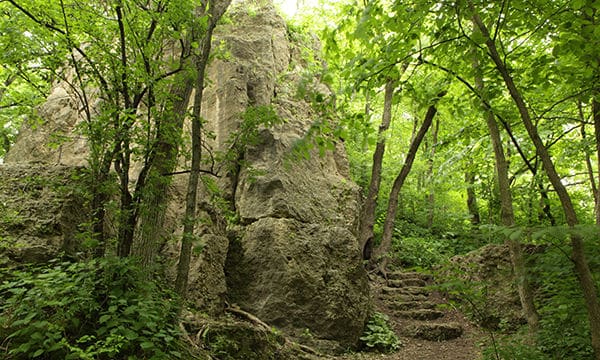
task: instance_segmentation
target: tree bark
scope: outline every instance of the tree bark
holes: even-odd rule
[[[381,245],[376,248],[374,259],[375,264],[379,263],[379,271],[385,275],[392,243],[393,231],[398,205],[399,195],[403,185],[411,169],[415,159],[417,151],[433,121],[437,111],[435,104],[429,106],[426,116],[417,133],[410,144],[406,159],[397,177],[396,177],[390,192]],[[447,93],[443,92],[437,95],[436,102]]]
[[[363,256],[363,260],[370,260],[372,251],[374,234],[373,229],[375,221],[377,201],[381,181],[382,163],[385,150],[385,137],[391,122],[394,91],[397,81],[393,79],[388,79],[385,87],[384,104],[382,119],[378,132],[378,136],[375,150],[373,156],[371,176],[368,192],[361,211],[359,233],[360,244]]]
[[[600,103],[598,99],[600,96],[600,89],[593,92],[595,96],[592,102],[592,114],[594,126],[596,145],[597,161],[598,183],[600,186]],[[600,190],[597,189],[595,193],[595,214],[596,224],[600,225]]]
[[[435,193],[433,187],[434,164],[434,160],[436,149],[436,145],[438,140],[439,124],[439,119],[437,119],[433,128],[432,137],[432,144],[429,156],[427,173],[428,177],[429,187],[428,203],[429,207],[427,223],[427,228],[432,228],[434,223],[435,213]]]
[[[209,60],[213,30],[231,2],[230,0],[214,1],[207,1],[204,6],[204,9],[200,10],[201,14],[209,17],[208,26],[202,38],[201,47],[201,52],[195,58],[196,71],[198,75],[196,80],[192,122],[192,161],[186,196],[186,208],[182,241],[177,268],[177,274],[175,284],[175,289],[179,295],[185,298],[187,292],[189,272],[196,219],[197,195],[197,190],[199,182],[201,168],[202,142],[202,121],[201,114],[203,94],[205,78],[205,70]]]
[[[590,153],[586,151],[585,158],[586,166],[588,173],[591,189],[594,201],[594,207],[595,223],[600,226],[600,194],[597,183],[596,179],[596,175],[594,170]],[[587,135],[585,127],[585,118],[583,110],[583,104],[579,100],[578,105],[579,119],[581,123],[581,135],[584,142],[587,138]],[[597,127],[594,120],[594,127],[596,139],[596,150],[597,154],[600,154],[598,147],[600,146],[598,143],[600,128]],[[594,113],[594,105],[592,102],[592,110]],[[598,125],[600,127],[600,121]]]
[[[511,75],[497,50],[495,42],[491,37],[488,30],[475,10],[472,1],[468,1],[473,14],[473,20],[485,38],[489,54],[502,78],[519,112],[528,134],[532,141],[541,160],[545,171],[560,200],[565,216],[568,225],[573,229],[578,223],[578,219],[570,197],[557,172],[551,157],[530,117],[529,111]],[[597,294],[597,290],[584,251],[583,237],[573,230],[570,235],[572,250],[572,258],[580,285],[582,289],[588,313],[588,318],[590,325],[592,346],[595,354],[595,358],[600,360],[600,304]]]
[[[467,207],[471,216],[470,222],[474,226],[479,225],[481,220],[480,217],[479,209],[477,204],[477,200],[476,193],[474,188],[475,184],[475,174],[470,170],[468,168],[465,172],[465,182],[467,186]]]
[[[134,245],[128,242],[122,243],[119,249],[119,256],[127,256],[130,252],[140,259],[142,266],[149,266],[153,263],[160,246],[161,240],[164,235],[163,229],[165,216],[165,207],[168,196],[171,179],[168,174],[172,173],[176,167],[179,150],[179,141],[193,86],[193,79],[186,75],[184,70],[184,75],[177,79],[171,91],[173,99],[171,109],[161,122],[156,134],[155,144],[138,178],[135,193],[140,199],[140,207],[137,233]]]
[[[485,105],[489,102],[484,101],[485,117],[493,148],[496,168],[496,175],[499,187],[501,224],[507,227],[511,227],[515,225],[512,195],[510,188],[508,165],[503,148],[499,128],[494,115],[490,108]],[[529,282],[521,245],[519,241],[508,238],[506,242],[509,248],[510,256],[521,304],[526,317],[531,338],[539,331],[539,315],[535,307],[533,293]],[[484,96],[484,83],[480,65],[476,54],[474,51],[473,64],[473,68],[475,72],[475,82],[477,90]]]

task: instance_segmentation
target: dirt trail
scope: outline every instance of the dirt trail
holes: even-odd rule
[[[384,279],[378,278],[371,282],[377,310],[389,316],[390,322],[401,341],[402,346],[397,352],[390,354],[364,353],[342,356],[337,359],[341,360],[474,360],[481,359],[481,354],[477,345],[485,336],[482,331],[471,323],[457,310],[452,308],[440,293],[434,291],[429,287],[433,282],[432,276],[411,272],[395,272],[388,274],[387,283]]]

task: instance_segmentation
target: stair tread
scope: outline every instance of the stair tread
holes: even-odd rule
[[[407,300],[397,300],[395,301],[387,301],[386,304],[387,307],[393,310],[407,310],[428,309],[434,309],[437,304],[431,301]]]
[[[411,278],[409,279],[400,279],[388,280],[388,286],[391,287],[401,288],[404,287],[424,287],[428,284],[425,280],[416,278]]]
[[[433,280],[431,275],[417,272],[411,272],[395,271],[387,274],[387,279],[390,280],[398,280],[415,279],[419,279],[425,281],[429,281]]]
[[[400,317],[413,319],[416,320],[433,320],[441,318],[446,314],[442,311],[433,309],[411,309],[413,310],[408,310],[396,311],[395,314]]]
[[[464,329],[459,323],[451,322],[446,323],[442,322],[425,322],[423,323],[416,323],[408,326],[403,330],[403,334],[410,337],[426,340],[435,341],[451,340],[462,336]]]
[[[402,294],[421,295],[425,295],[429,294],[429,290],[427,288],[423,287],[414,286],[404,287],[400,288],[386,286],[381,289],[383,294]]]

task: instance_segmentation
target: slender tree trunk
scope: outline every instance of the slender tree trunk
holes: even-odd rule
[[[592,114],[594,126],[596,145],[597,160],[598,184],[600,184],[600,102],[597,100],[600,95],[600,90],[593,91],[596,95],[592,101]],[[596,224],[600,224],[600,190],[597,189],[595,192],[595,212]]]
[[[398,206],[399,195],[403,185],[411,169],[416,156],[417,151],[433,121],[437,111],[436,105],[429,106],[424,120],[419,130],[411,142],[409,148],[405,161],[399,173],[394,182],[390,193],[386,216],[384,224],[383,234],[381,243],[375,251],[374,261],[379,263],[379,271],[385,275],[392,243],[393,232]],[[446,92],[438,93],[438,99],[444,96]]]
[[[359,239],[364,260],[369,260],[371,256],[374,235],[373,231],[377,201],[381,181],[382,163],[385,150],[385,137],[391,123],[393,99],[394,91],[397,81],[393,79],[388,79],[385,87],[384,104],[384,109],[381,123],[379,127],[376,148],[373,155],[371,178],[369,185],[368,193],[363,205],[360,217]]]
[[[185,297],[188,285],[189,269],[190,265],[196,218],[197,192],[201,168],[202,130],[202,121],[201,114],[203,94],[205,78],[205,70],[208,63],[211,46],[212,36],[213,31],[221,17],[229,6],[231,0],[218,0],[205,5],[204,10],[201,10],[202,15],[210,16],[207,29],[202,38],[201,47],[201,52],[196,57],[195,63],[198,76],[196,81],[194,103],[192,121],[192,161],[186,196],[186,206],[183,235],[179,259],[177,266],[177,274],[175,284],[176,291],[183,297]],[[206,14],[207,7],[209,14]]]
[[[0,102],[1,102],[9,86],[17,79],[17,75],[15,74],[9,74],[9,75],[0,87]],[[0,132],[0,137],[1,142],[0,144],[4,150],[4,154],[8,153],[8,150],[9,152],[11,146],[11,142],[8,136],[5,132],[1,131]]]
[[[188,75],[184,75],[176,81],[171,91],[173,99],[171,109],[162,121],[156,132],[155,144],[138,178],[135,192],[140,204],[138,226],[138,232],[135,239],[135,244],[128,242],[122,243],[119,249],[119,256],[126,256],[130,253],[139,258],[143,266],[149,266],[154,262],[154,258],[159,250],[160,244],[164,234],[163,229],[165,217],[165,207],[168,199],[169,187],[171,180],[170,174],[176,169],[179,150],[178,145],[193,86],[193,79]]]
[[[473,171],[467,169],[465,172],[465,182],[467,186],[467,207],[471,216],[470,220],[472,225],[476,226],[480,224],[480,215],[477,203],[477,199],[475,189],[475,175]]]
[[[434,160],[436,149],[436,145],[438,140],[439,124],[439,119],[436,119],[432,134],[432,144],[429,156],[427,173],[428,177],[429,187],[429,192],[428,199],[429,209],[427,223],[427,228],[432,228],[434,222],[435,214],[435,194],[433,186],[434,164]]]
[[[510,188],[508,165],[503,148],[499,128],[491,109],[486,108],[485,114],[486,122],[489,131],[495,157],[496,171],[496,175],[499,187],[501,223],[507,227],[511,227],[515,225],[512,196]],[[539,329],[539,315],[535,307],[533,293],[529,282],[521,245],[518,240],[507,239],[506,242],[509,248],[510,256],[521,304],[527,320],[530,335],[532,340]],[[473,66],[475,73],[475,82],[477,90],[484,95],[484,85],[482,72],[476,52],[474,52],[473,62]],[[483,102],[485,107],[486,102]]]
[[[532,141],[541,160],[546,173],[558,196],[564,211],[567,223],[571,227],[575,227],[578,223],[578,219],[570,197],[557,172],[551,157],[530,117],[529,111],[524,101],[498,51],[495,43],[492,39],[488,30],[475,10],[471,0],[469,4],[474,13],[473,20],[484,36],[489,53],[509,92],[517,107],[528,134]],[[596,359],[600,360],[600,304],[595,283],[590,270],[584,251],[583,237],[577,232],[573,231],[570,236],[572,249],[572,257],[577,275],[584,297],[588,313],[591,333],[591,340]]]
[[[595,223],[600,226],[600,194],[597,183],[596,179],[596,175],[594,170],[590,153],[586,151],[585,157],[586,167],[588,171],[588,175],[590,182],[591,189],[594,201],[594,207]],[[578,103],[579,120],[582,122],[581,129],[581,134],[583,139],[586,140],[587,136],[585,125],[585,118],[583,110],[583,105],[580,100]],[[594,121],[594,128],[596,132],[600,130],[600,128],[596,128],[596,124]],[[597,143],[597,152],[599,155],[598,148],[599,144]],[[600,137],[596,134],[596,141]],[[592,110],[594,107],[592,105]],[[600,126],[600,122],[598,125]]]

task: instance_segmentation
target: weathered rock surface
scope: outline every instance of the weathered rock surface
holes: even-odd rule
[[[356,345],[367,320],[369,305],[369,288],[355,234],[358,220],[359,195],[357,186],[349,180],[348,165],[342,144],[320,156],[314,150],[309,160],[290,160],[290,153],[295,144],[305,136],[313,123],[320,119],[308,102],[295,97],[303,62],[298,44],[290,43],[286,24],[270,4],[251,11],[243,4],[231,13],[232,21],[217,28],[216,43],[222,43],[222,56],[216,57],[207,70],[208,85],[204,93],[203,116],[206,120],[206,129],[215,135],[210,145],[215,151],[227,149],[230,136],[239,128],[242,113],[250,106],[271,105],[284,121],[281,125],[260,131],[259,142],[244,153],[243,161],[250,166],[232,172],[218,180],[239,219],[239,226],[228,231],[200,226],[198,232],[203,251],[193,255],[189,297],[201,309],[213,313],[222,309],[226,300],[293,335],[299,336],[308,330],[317,342],[328,339],[327,348],[346,348]],[[36,127],[25,127],[7,157],[6,162],[43,161],[48,164],[86,165],[86,141],[75,134],[76,124],[81,121],[76,98],[58,83],[47,101],[38,111],[43,121]],[[180,230],[186,181],[180,176],[173,182],[166,224],[176,236]],[[171,259],[179,249],[166,243],[164,256]],[[327,88],[316,83],[308,86],[328,97]],[[57,250],[63,240],[55,239],[50,241]],[[70,227],[83,221],[69,220]]]
[[[285,23],[268,5],[252,17],[242,11],[234,16],[236,26],[221,30],[232,58],[215,62],[209,71],[213,84],[207,90],[207,99],[212,99],[205,108],[210,123],[215,124],[216,146],[221,146],[239,120],[224,109],[237,108],[237,113],[249,106],[270,104],[285,121],[283,125],[261,130],[259,144],[248,149],[243,159],[251,166],[251,170],[243,169],[233,181],[233,199],[241,224],[230,244],[226,273],[230,301],[290,334],[299,336],[308,329],[316,338],[332,340],[345,347],[357,344],[368,315],[369,293],[367,278],[361,263],[358,243],[354,233],[358,219],[358,188],[348,180],[347,163],[342,147],[321,157],[316,153],[308,160],[290,161],[289,156],[294,144],[305,136],[312,123],[318,119],[308,104],[295,98],[295,86],[289,86],[298,80],[293,70],[302,60],[294,57],[294,45],[288,41]]]
[[[55,257],[62,252],[73,255],[77,250],[79,241],[76,236],[82,229],[77,227],[87,219],[84,201],[76,192],[77,182],[73,177],[81,173],[81,168],[62,166],[47,167],[41,164],[4,164],[0,166],[0,267],[10,262],[26,263],[46,261]]]
[[[230,256],[227,268],[230,296],[238,305],[254,313],[265,321],[298,336],[306,329],[319,338],[335,340],[347,347],[355,344],[364,324],[368,309],[368,300],[364,272],[354,240],[354,235],[342,227],[303,223],[293,219],[264,218],[247,227],[240,240],[231,245]]]
[[[514,330],[526,322],[521,306],[517,289],[513,276],[509,250],[507,245],[490,244],[464,255],[455,257],[451,259],[453,267],[457,272],[457,276],[449,272],[449,276],[456,276],[463,280],[469,285],[480,291],[484,295],[476,299],[479,315],[477,319],[483,327],[498,330],[501,325],[503,330]],[[525,248],[525,252],[534,250]]]
[[[19,132],[18,138],[4,159],[6,163],[41,162],[49,164],[77,166],[87,165],[87,143],[84,138],[76,134],[74,129],[81,120],[78,103],[76,96],[66,83],[55,84],[46,102],[39,106],[37,110],[38,119],[32,119],[25,121]]]

